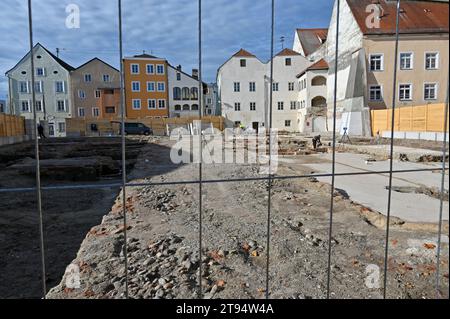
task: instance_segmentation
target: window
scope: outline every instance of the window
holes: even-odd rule
[[[285,120],[285,127],[290,127],[291,125],[291,120]]]
[[[196,87],[192,87],[191,90],[191,100],[197,100],[198,98],[198,88]]]
[[[55,84],[55,92],[58,93],[65,93],[65,86],[63,81],[56,81]]]
[[[438,53],[426,53],[425,56],[425,68],[428,70],[433,70],[438,68]]]
[[[428,83],[424,84],[424,99],[427,100],[435,100],[437,96],[437,84],[435,83]]]
[[[194,104],[191,106],[191,110],[194,111],[198,111],[199,109],[199,108],[198,104]]]
[[[183,87],[182,92],[182,99],[185,100],[189,100],[190,98],[190,89],[187,87]]]
[[[181,73],[178,72],[176,75],[176,77],[177,81],[181,81]]]
[[[212,110],[211,109],[207,109],[207,114],[210,115],[212,114]]]
[[[133,99],[132,102],[132,108],[135,110],[140,110],[141,108],[141,100],[139,99]]]
[[[154,65],[152,64],[147,64],[146,67],[146,73],[149,74],[154,74]]]
[[[278,102],[278,106],[277,104],[278,110],[283,110],[284,108],[284,102]]]
[[[278,91],[279,89],[279,83],[273,83],[272,86],[272,90],[274,91]]]
[[[78,95],[80,99],[85,99],[86,95],[85,96],[85,91],[81,90],[78,90]]]
[[[411,70],[413,67],[413,54],[411,53],[400,53],[400,69],[403,70]]]
[[[84,77],[84,81],[86,82],[90,82],[92,81],[92,77],[91,74],[85,74]]]
[[[131,64],[131,73],[134,74],[139,74],[139,64]]]
[[[256,103],[254,102],[250,102],[250,111],[256,111]]]
[[[285,61],[285,65],[287,66],[291,66],[292,65],[292,61],[291,58],[286,58]]]
[[[256,90],[256,83],[254,82],[249,82],[249,91],[251,92],[255,92]]]
[[[132,91],[135,92],[140,92],[140,82],[138,81],[133,81],[132,84]]]
[[[174,107],[175,111],[181,111],[181,105],[175,105]]]
[[[45,76],[45,70],[46,69],[40,67],[36,68],[36,76]]]
[[[81,117],[85,117],[85,109],[83,107],[79,107],[81,108],[78,108],[78,116]]]
[[[159,101],[158,99],[158,108],[161,109],[165,109],[166,107],[166,101],[164,99],[160,99]]]
[[[295,82],[289,82],[288,85],[288,90],[290,91],[294,91],[295,89]]]
[[[58,131],[61,133],[65,133],[66,131],[66,124],[62,122],[59,122],[58,125]]]
[[[240,66],[242,67],[246,67],[246,59],[241,59],[240,62]]]
[[[190,106],[188,104],[184,104],[183,107],[183,111],[189,111],[190,110]]]
[[[211,104],[212,103],[212,99],[210,98],[207,99],[207,104]]]
[[[24,81],[21,81],[19,84],[19,92],[22,93],[29,93],[28,86],[28,82]]]
[[[412,85],[410,84],[400,84],[399,87],[399,99],[400,101],[404,101],[411,100],[412,92]]]
[[[148,109],[156,109],[156,100],[154,99],[148,99]]]
[[[240,92],[240,82],[234,82],[234,92]]]
[[[147,82],[147,91],[150,92],[154,92],[155,90],[155,82]]]
[[[95,98],[100,98],[101,95],[101,91],[99,90],[95,90]]]
[[[29,101],[22,101],[21,104],[21,108],[22,112],[30,112]]]
[[[372,85],[374,86],[370,86],[369,91],[369,97],[370,101],[381,101],[382,99],[382,90],[380,85]]]
[[[370,70],[373,71],[383,71],[383,55],[381,54],[373,54],[371,55],[370,56]]]
[[[176,100],[181,100],[181,89],[178,87],[174,87],[173,90],[173,99]]]
[[[108,106],[106,107],[105,108],[105,113],[110,114],[115,114],[115,107],[113,106]]]
[[[66,101],[64,100],[58,100],[57,103],[57,111],[60,112],[66,112]]]
[[[297,102],[295,101],[291,101],[290,104],[290,109],[292,110],[296,110],[297,108]]]
[[[157,74],[162,74],[166,73],[164,71],[164,65],[162,64],[158,64],[157,67]]]
[[[103,82],[110,82],[110,75],[106,74],[104,74],[103,77]]]
[[[237,102],[235,104],[235,111],[240,111],[241,109],[241,104]]]
[[[100,115],[100,113],[99,108],[95,107],[92,109],[92,113],[93,117],[99,117]]]
[[[158,82],[157,84],[157,88],[158,92],[164,92],[165,90],[165,83],[163,82]]]
[[[42,93],[43,89],[42,91],[43,84],[42,86],[42,81],[39,81],[35,82],[35,92],[38,93]]]
[[[236,127],[239,127],[241,125],[241,121],[235,121],[234,123]]]
[[[37,112],[42,112],[43,108],[42,107],[42,101],[39,100],[35,102],[35,108]]]

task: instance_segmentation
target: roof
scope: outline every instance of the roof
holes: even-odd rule
[[[311,65],[303,71],[297,75],[297,78],[301,77],[304,74],[308,71],[315,70],[328,70],[329,68],[328,63],[323,59],[320,60]]]
[[[292,56],[301,55],[301,54],[291,49],[287,48],[284,49],[274,56]]]
[[[42,45],[40,43],[36,43],[34,47],[33,48],[33,52],[37,47],[41,47],[44,50],[59,64],[69,72],[75,70],[75,68],[61,59],[59,58],[47,49]],[[14,69],[27,58],[30,52],[27,52],[20,60],[16,65],[6,72],[4,73],[7,74]]]
[[[109,64],[97,57],[94,57],[94,58],[90,60],[76,68],[76,70],[80,69],[85,66],[94,61],[97,60],[102,63],[115,70],[115,71],[120,72],[119,70]]]
[[[139,55],[134,55],[135,58],[145,58],[158,59],[158,57],[144,53]]]
[[[399,32],[403,34],[438,33],[449,33],[449,6],[448,2],[405,0],[400,3],[401,14],[400,12]],[[396,9],[397,1],[377,0],[346,0],[359,27],[363,34],[367,35],[386,34],[395,34],[396,28]],[[366,7],[371,4],[377,4],[381,9],[381,13],[380,28],[370,28],[366,25],[365,21],[367,17]]]
[[[168,67],[170,67],[174,70],[183,74],[188,77],[189,77],[194,80],[199,81],[199,79],[198,78],[194,78],[193,76],[187,73],[182,70],[178,69],[170,64],[168,62]],[[207,83],[203,82],[202,81],[202,85],[207,85]]]
[[[256,57],[256,56],[249,52],[241,48],[238,52],[233,55],[233,57]]]
[[[328,28],[313,28],[311,29],[297,29],[297,34],[305,55],[306,56],[314,52],[326,41],[328,32]]]

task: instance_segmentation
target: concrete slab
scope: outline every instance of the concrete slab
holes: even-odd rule
[[[346,176],[337,176],[335,182],[336,188],[345,190],[351,199],[356,202],[386,215],[387,211],[387,206],[388,190],[387,190],[389,174],[374,174],[370,175]],[[401,193],[393,191],[392,196],[391,214],[406,221],[415,222],[435,223],[439,221],[439,210],[440,200],[423,194],[409,193]],[[389,170],[389,161],[374,162],[366,164],[367,155],[346,153],[336,153],[336,173],[385,171]],[[439,188],[441,183],[441,174],[436,172],[414,172],[410,173],[396,173],[393,177],[393,186],[417,187],[422,186]],[[317,163],[303,164],[318,173],[330,173],[331,154],[312,155],[317,158]],[[440,168],[439,163],[429,163],[425,164],[408,162],[402,162],[394,161],[394,170],[399,170],[429,168]],[[444,210],[443,215],[445,220],[449,219],[449,207],[448,202],[444,202]],[[331,183],[331,177],[319,178],[319,181]],[[448,175],[445,180],[445,187],[448,191],[449,184]],[[329,163],[322,163],[325,159]]]

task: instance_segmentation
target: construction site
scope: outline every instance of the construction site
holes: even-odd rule
[[[202,164],[202,254],[199,249],[199,163],[172,163],[171,150],[177,141],[165,136],[126,138],[127,187],[124,211],[121,187],[121,137],[90,137],[49,139],[40,141],[44,251],[45,252],[47,298],[124,298],[127,276],[129,298],[198,298],[200,266],[204,298],[265,298],[267,242],[268,183],[258,163]],[[281,133],[278,137],[277,171],[271,182],[271,200],[269,278],[270,298],[326,298],[331,169],[331,136],[322,136],[322,146],[314,149],[311,142],[312,136]],[[331,298],[382,298],[382,292],[389,168],[389,140],[385,139],[354,138],[336,147],[335,181],[331,259]],[[440,286],[445,298],[448,291],[448,173],[446,170],[445,193],[441,193],[442,142],[396,140],[394,149],[392,194],[387,281],[387,298],[436,298],[436,277],[438,240],[439,204],[443,197],[443,216],[440,258]],[[0,147],[0,189],[25,189],[21,192],[0,192],[1,238],[0,296],[4,298],[38,298],[42,295],[41,254],[39,242],[39,215],[36,211],[34,141]],[[67,283],[73,267],[79,270],[79,286],[75,289]],[[127,214],[125,255],[123,211]],[[368,278],[375,274],[373,285],[368,285]],[[188,135],[189,143],[197,137]],[[236,141],[231,147],[236,154]],[[125,258],[128,266],[126,275]]]

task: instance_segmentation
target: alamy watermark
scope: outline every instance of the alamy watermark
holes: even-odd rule
[[[65,10],[68,15],[65,20],[65,24],[68,29],[79,29],[80,27],[80,9],[78,5],[76,4],[71,4],[67,5]]]
[[[189,130],[185,128],[181,127],[175,129],[170,132],[170,139],[177,142],[172,146],[170,154],[171,161],[175,164],[201,163],[206,164],[259,164],[259,174],[276,174],[278,166],[278,133],[276,129],[273,129],[268,132],[263,128],[258,131],[246,132],[236,129],[227,128],[223,132],[212,127],[200,130],[200,123],[194,120],[193,129]]]

